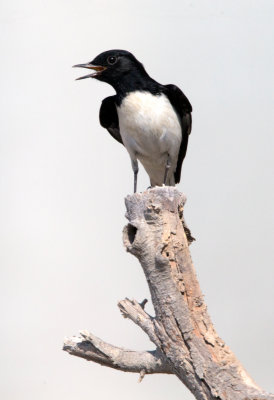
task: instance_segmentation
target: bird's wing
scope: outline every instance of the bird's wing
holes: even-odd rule
[[[102,104],[100,109],[99,116],[100,124],[105,128],[106,128],[113,138],[115,139],[122,144],[123,144],[123,142],[120,133],[118,116],[116,107],[115,102],[115,96],[111,96],[106,98],[102,101]]]
[[[181,125],[182,135],[182,139],[179,151],[177,165],[176,170],[174,174],[175,179],[175,183],[179,183],[180,181],[182,164],[186,154],[188,142],[188,137],[191,132],[192,124],[192,116],[191,118],[192,107],[189,101],[182,91],[175,85],[170,84],[165,86],[165,93],[176,112],[179,118]]]

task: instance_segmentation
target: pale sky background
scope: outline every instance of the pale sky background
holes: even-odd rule
[[[94,80],[74,81],[82,72],[71,68],[73,64],[90,61],[100,52],[114,48],[126,49],[134,53],[154,79],[164,84],[173,83],[181,87],[193,105],[193,129],[183,170],[183,179],[178,188],[188,196],[185,217],[197,241],[191,246],[192,257],[209,310],[217,331],[232,349],[256,382],[266,390],[274,392],[273,233],[273,201],[274,52],[273,47],[274,1],[183,0],[173,1],[79,0],[75,1],[41,0],[2,0],[0,14],[1,143],[0,148],[0,261],[1,265],[0,396],[4,400],[116,399],[189,400],[193,398],[177,378],[170,376],[148,376],[138,385],[138,375],[119,372],[70,356],[61,350],[64,336],[71,336],[85,328],[112,344],[140,350],[154,348],[141,330],[131,322],[122,318],[117,307],[118,300],[129,297],[140,301],[149,296],[146,282],[137,260],[123,250],[121,232],[125,222],[124,196],[132,192],[133,178],[128,153],[99,125],[98,112],[102,98],[114,93],[110,86]],[[144,190],[150,182],[142,170],[138,190]]]

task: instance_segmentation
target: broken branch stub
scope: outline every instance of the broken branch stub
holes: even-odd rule
[[[232,352],[218,336],[211,322],[195,272],[189,250],[189,244],[193,239],[189,230],[186,226],[183,215],[183,208],[186,201],[185,196],[172,187],[154,188],[143,193],[127,196],[126,201],[128,224],[125,228],[123,238],[127,250],[138,258],[143,268],[149,287],[155,311],[154,332],[157,338],[154,342],[172,367],[173,371],[192,392],[197,399],[239,399],[267,396],[254,382],[249,376]]]
[[[175,187],[156,187],[141,193],[134,194],[126,197],[127,218],[129,222],[123,231],[123,239],[127,251],[137,257],[141,264],[148,283],[155,312],[155,317],[151,317],[144,309],[144,302],[140,304],[136,301],[127,299],[120,301],[118,305],[123,315],[138,325],[156,346],[156,350],[151,352],[135,352],[110,345],[88,333],[81,338],[67,339],[63,348],[71,354],[114,368],[129,372],[139,372],[141,380],[146,373],[173,373],[184,383],[198,400],[226,400],[263,399],[274,400],[274,396],[265,392],[252,380],[230,349],[217,334],[211,322],[195,272],[189,250],[189,245],[194,239],[184,220],[183,209],[186,199]]]

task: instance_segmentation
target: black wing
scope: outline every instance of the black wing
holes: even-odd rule
[[[123,142],[120,133],[118,116],[116,107],[115,102],[115,97],[117,96],[112,96],[105,98],[102,102],[102,104],[100,109],[99,116],[100,124],[105,128],[106,128],[113,138],[115,139],[122,144],[123,144]]]
[[[182,134],[182,139],[178,156],[177,166],[174,175],[175,179],[175,183],[179,183],[180,181],[182,164],[186,154],[188,142],[188,137],[191,132],[192,122],[191,111],[192,113],[192,107],[189,101],[182,91],[175,85],[170,84],[165,86],[165,93],[169,100],[172,105],[176,111],[179,118],[181,124]]]

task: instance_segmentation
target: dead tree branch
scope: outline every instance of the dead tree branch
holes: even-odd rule
[[[156,351],[133,351],[113,346],[103,341],[90,333],[85,331],[80,332],[81,337],[76,337],[65,339],[64,345],[63,349],[70,354],[83,358],[89,361],[93,361],[102,365],[127,372],[142,373],[143,370],[147,374],[159,373],[172,374],[172,369],[168,364],[161,356],[160,352]]]
[[[263,391],[251,378],[229,348],[216,333],[209,316],[190,256],[189,245],[193,239],[190,232],[183,219],[183,209],[186,198],[173,187],[152,188],[141,194],[135,194],[126,198],[127,216],[129,223],[124,229],[123,238],[127,251],[137,257],[141,264],[148,283],[155,312],[155,318],[145,312],[144,305],[134,300],[125,299],[118,304],[123,315],[130,319],[144,331],[157,348],[153,352],[136,352],[115,347],[106,343],[87,332],[81,332],[81,338],[66,339],[63,349],[71,354],[120,370],[140,373],[140,379],[147,373],[173,373],[184,383],[198,400],[213,399],[224,400],[265,399],[274,400],[274,396]]]

